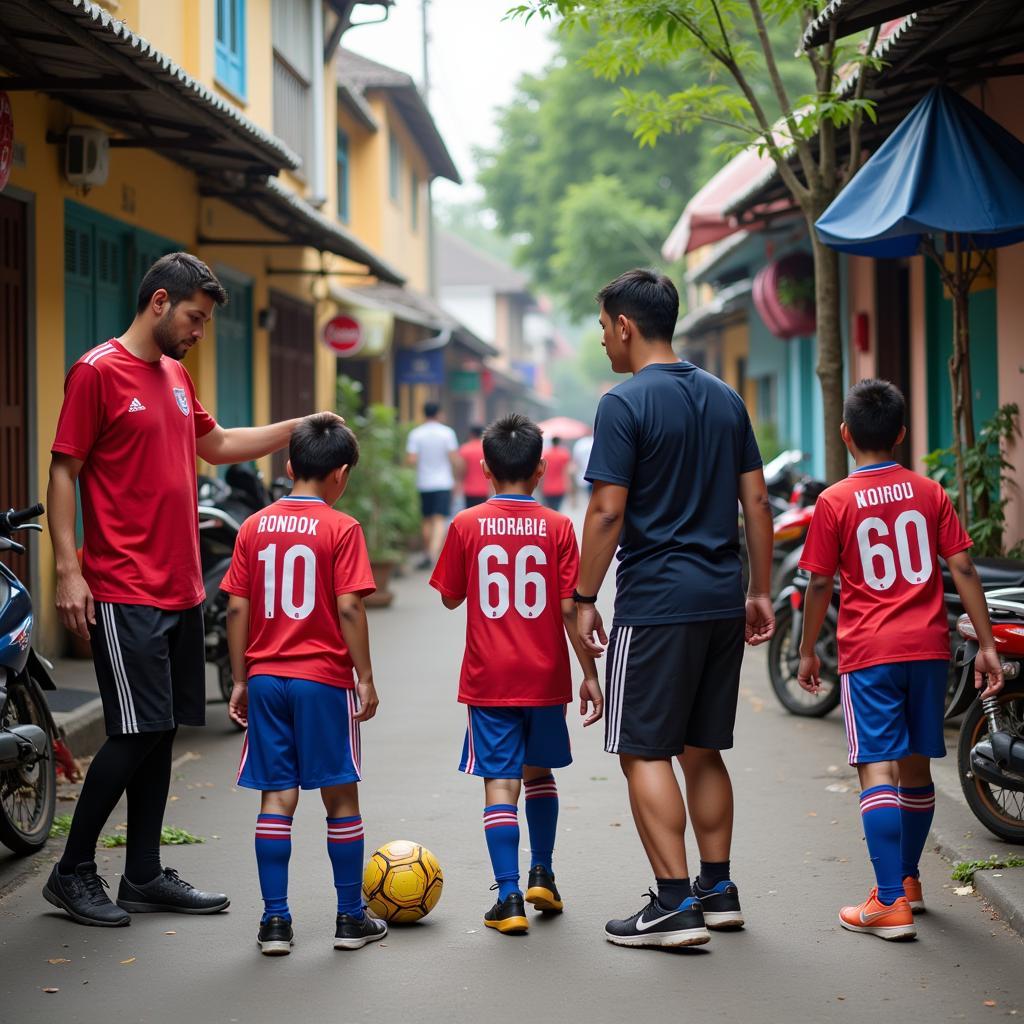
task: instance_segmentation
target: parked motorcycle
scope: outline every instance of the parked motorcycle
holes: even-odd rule
[[[957,764],[962,789],[969,807],[981,823],[996,836],[1013,843],[1024,843],[1024,639],[1024,588],[1010,588],[992,591],[986,595],[997,649],[1002,662],[1004,688],[993,697],[981,698],[974,685],[974,663],[978,648],[976,633],[967,614],[960,616],[956,629],[964,642],[957,658],[962,670],[957,691],[946,712],[947,720],[963,714],[957,745]]]
[[[60,737],[42,691],[56,689],[45,662],[30,646],[34,621],[31,598],[25,586],[7,566],[0,562],[0,841],[18,854],[37,853],[47,842],[54,815],[56,795],[56,758],[54,744]],[[40,526],[30,521],[44,513],[42,504],[0,514],[0,552],[24,553],[24,546],[10,538],[15,531],[42,531]]]
[[[793,490],[802,475],[796,470],[805,457],[803,451],[792,449],[782,452],[766,464],[763,471],[770,503],[774,514],[784,512],[790,506]]]

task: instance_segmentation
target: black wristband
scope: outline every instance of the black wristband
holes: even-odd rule
[[[575,588],[572,597],[574,602],[582,604],[596,604],[597,596],[589,596],[581,595]]]

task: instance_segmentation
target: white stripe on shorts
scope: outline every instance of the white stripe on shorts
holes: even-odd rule
[[[359,708],[358,698],[354,689],[347,689],[348,701],[350,754],[358,781],[362,781],[361,767],[360,724],[353,719]]]
[[[98,602],[103,620],[105,636],[122,718],[122,731],[126,734],[139,733],[131,689],[128,682],[118,637],[114,609],[110,603]]]
[[[608,723],[608,732],[605,748],[607,752],[617,753],[620,741],[624,691],[632,631],[631,627],[621,627],[616,637],[616,649],[611,671],[611,679],[608,685],[609,696]]]

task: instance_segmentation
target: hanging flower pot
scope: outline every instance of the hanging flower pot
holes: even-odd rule
[[[763,267],[754,278],[752,295],[754,306],[771,333],[777,337],[786,339],[813,334],[816,328],[813,259],[810,254],[796,251]]]

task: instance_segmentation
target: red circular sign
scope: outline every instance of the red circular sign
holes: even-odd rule
[[[338,315],[331,319],[323,328],[323,339],[325,344],[339,356],[349,356],[358,352],[363,347],[363,338],[360,322],[347,315]]]
[[[13,159],[14,137],[14,124],[12,107],[7,92],[0,92],[0,192],[5,188],[9,180]]]

